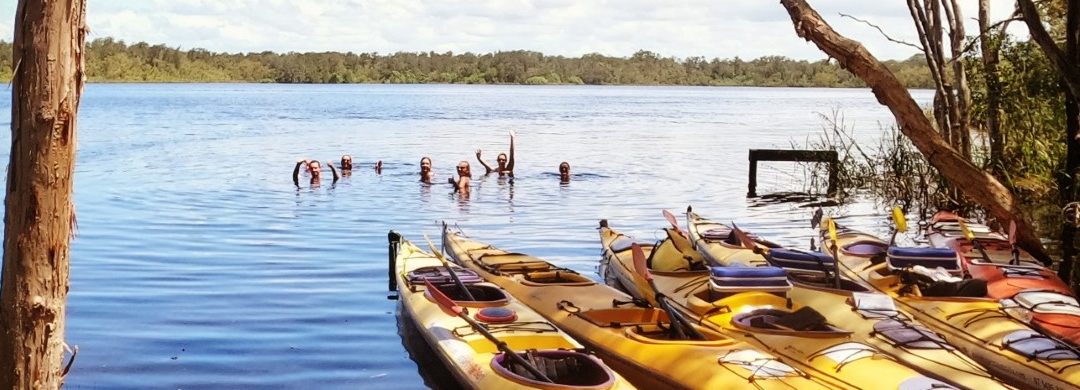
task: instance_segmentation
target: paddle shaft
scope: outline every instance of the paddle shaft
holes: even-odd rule
[[[536,367],[508,347],[506,343],[500,340],[488,331],[484,325],[477,322],[468,316],[466,312],[462,311],[458,313],[458,317],[463,319],[479,333],[492,343],[507,356],[516,363],[521,365],[539,380],[550,383],[555,383]]]
[[[836,289],[841,289],[840,266],[840,261],[838,256],[839,246],[837,241],[833,241],[832,249],[834,261],[833,273],[834,285]],[[823,262],[820,259],[818,260],[821,265],[823,269],[826,268]],[[828,277],[827,273],[825,277]]]
[[[464,283],[460,279],[449,263],[442,254],[433,244],[429,237],[425,235],[424,237],[433,253],[434,253],[436,257],[444,266],[450,275],[456,286],[461,289],[469,301],[475,301],[475,298]]]
[[[462,319],[481,335],[494,344],[499,351],[501,351],[516,363],[523,365],[532,374],[541,380],[550,383],[555,383],[530,363],[510,349],[505,343],[497,338],[488,331],[486,327],[469,317],[467,310],[448,297],[437,287],[429,280],[425,280],[424,282],[429,294],[435,302],[446,314],[456,316]]]

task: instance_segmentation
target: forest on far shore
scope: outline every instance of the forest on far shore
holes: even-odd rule
[[[580,57],[549,56],[539,52],[520,50],[481,54],[468,53],[400,52],[391,54],[340,52],[303,53],[219,53],[197,48],[184,50],[160,44],[153,45],[143,42],[132,44],[106,37],[94,39],[86,45],[86,71],[89,82],[250,82],[273,83],[425,83],[504,84],[675,85],[725,86],[844,87],[863,87],[861,81],[829,60],[812,61],[796,60],[780,56],[766,56],[751,60],[692,57],[680,59],[642,50],[629,57],[615,57],[589,53]],[[910,88],[932,88],[934,84],[922,55],[918,55],[902,61],[886,61],[886,65]],[[0,41],[0,80],[10,80],[12,65],[12,43]]]

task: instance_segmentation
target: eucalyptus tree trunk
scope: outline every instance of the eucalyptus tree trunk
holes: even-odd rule
[[[1003,178],[1003,158],[1005,139],[1000,127],[1000,104],[1001,84],[998,72],[999,56],[999,40],[992,36],[990,29],[990,9],[989,0],[979,0],[978,21],[980,31],[979,36],[982,54],[982,60],[984,68],[983,79],[986,85],[986,128],[990,154],[989,159],[991,171],[999,179]]]
[[[54,1],[40,0],[20,0],[16,11],[13,50],[12,111],[11,116],[12,142],[7,181],[2,286],[0,290],[0,389],[55,389],[61,386],[63,378],[61,367],[64,354],[65,306],[69,283],[69,246],[75,217],[71,198],[76,139],[76,116],[84,81],[85,5],[83,0]]]
[[[1042,261],[1050,262],[1041,242],[1029,223],[1024,219],[1020,203],[1011,192],[991,175],[975,166],[966,158],[960,154],[944,139],[911,96],[903,84],[880,62],[859,43],[837,34],[804,0],[780,0],[791,18],[798,35],[814,44],[831,57],[836,59],[841,66],[861,79],[870,87],[880,103],[887,106],[897,120],[900,130],[942,175],[971,199],[987,208],[994,217],[1001,221],[1017,221],[1019,244]]]
[[[960,59],[964,45],[965,34],[962,13],[955,0],[907,0],[908,8],[916,27],[927,64],[935,84],[935,96],[933,102],[933,112],[938,129],[951,146],[967,159],[971,159],[970,130],[970,110],[971,100],[964,63]],[[948,42],[946,47],[945,36],[946,29],[948,29]]]

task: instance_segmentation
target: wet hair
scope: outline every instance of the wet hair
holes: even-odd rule
[[[568,162],[564,161],[559,164],[559,168],[560,170],[564,167],[566,167],[568,171],[570,167],[570,165]]]
[[[431,158],[427,156],[425,156],[420,159],[420,162],[421,166],[424,162],[424,160],[427,160],[430,165],[432,162]]]
[[[460,168],[465,168],[465,175],[467,176],[471,176],[471,168],[467,160],[462,160],[456,165]],[[460,167],[463,162],[465,165],[464,167]]]
[[[499,153],[497,156],[497,160],[501,158],[502,159],[506,160],[507,158],[507,157],[506,153]]]

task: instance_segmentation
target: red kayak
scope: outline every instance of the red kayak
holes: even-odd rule
[[[1050,269],[1045,267],[1029,254],[1014,248],[1005,235],[993,231],[986,225],[964,221],[981,250],[970,240],[966,238],[959,225],[960,217],[949,211],[940,211],[932,218],[926,234],[933,247],[950,248],[956,252],[966,273],[973,277],[987,282],[987,297],[1000,300],[1010,313],[1046,333],[1080,346],[1080,306],[1070,287]]]

